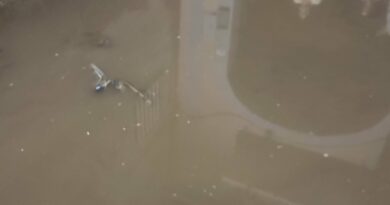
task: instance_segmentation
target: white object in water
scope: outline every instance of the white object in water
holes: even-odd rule
[[[97,90],[98,88],[98,86],[100,86],[104,88],[108,86],[111,82],[111,80],[107,78],[107,77],[101,69],[94,64],[92,62],[90,65],[93,70],[95,75],[97,76],[98,80],[96,84],[97,86]]]

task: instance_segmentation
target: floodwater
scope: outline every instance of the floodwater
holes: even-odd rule
[[[179,205],[206,204],[335,205],[386,205],[390,203],[390,147],[387,140],[390,132],[390,96],[388,92],[390,71],[390,36],[381,30],[386,24],[387,0],[373,0],[369,10],[363,12],[363,1],[349,1],[325,0],[312,6],[304,18],[299,14],[298,1],[276,0],[159,0],[81,0],[77,1],[43,0],[2,0],[0,7],[0,204],[12,205],[85,204],[175,204]],[[96,78],[91,67],[91,63],[103,70],[107,78],[130,82],[140,92],[129,89],[122,92],[111,86],[100,92],[95,91]]]

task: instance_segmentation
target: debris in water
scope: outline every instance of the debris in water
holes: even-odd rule
[[[365,189],[361,189],[361,192],[364,193],[367,191]]]
[[[24,152],[24,148],[22,148],[21,147],[20,152]]]
[[[269,158],[274,158],[274,155],[273,154],[269,154]]]
[[[307,76],[303,76],[303,79],[306,80],[307,78]]]
[[[277,147],[276,145],[277,149],[282,149],[283,147],[283,145],[277,145]]]
[[[127,164],[125,162],[121,162],[121,166],[125,166]]]
[[[165,73],[169,73],[170,72],[167,68],[167,70],[165,70]]]
[[[173,197],[177,197],[177,193],[173,193],[172,195]]]
[[[86,135],[89,136],[90,136],[90,132],[88,131],[86,131]]]
[[[101,69],[94,64],[92,63],[91,62],[90,66],[93,70],[95,75],[97,76],[98,80],[95,87],[95,91],[100,92],[98,91],[103,91],[108,85],[112,83],[112,80],[108,79],[107,77]]]
[[[119,107],[123,106],[122,105],[122,102],[118,102],[117,105]]]
[[[89,116],[90,115],[93,113],[90,111],[87,112]]]
[[[282,105],[279,103],[277,103],[276,106],[279,107]]]
[[[103,120],[106,121],[107,119],[107,117],[103,117]]]
[[[11,81],[8,85],[9,87],[13,87],[14,85],[13,81],[12,83]]]
[[[66,79],[65,78],[65,75],[64,75],[59,78],[62,80]]]
[[[126,131],[126,127],[123,127],[122,130],[125,131]]]
[[[180,117],[180,114],[176,113],[175,116],[176,117]]]
[[[139,123],[136,123],[136,126],[139,127],[141,126],[141,123],[137,122]]]
[[[146,101],[150,100],[146,98],[145,94],[138,89],[132,84],[129,82],[125,80],[113,79],[108,78],[100,68],[95,65],[96,64],[91,63],[90,66],[93,70],[98,79],[95,86],[95,92],[99,92],[103,91],[110,85],[114,88],[122,92],[126,91],[128,89],[132,90],[133,92]]]
[[[323,157],[328,158],[329,156],[329,154],[327,153],[323,153]]]
[[[179,35],[177,35],[177,39],[181,39],[181,36]]]
[[[57,57],[59,56],[59,53],[55,53],[54,56]]]
[[[212,188],[215,189],[218,187],[216,185],[212,185]]]
[[[189,120],[187,120],[186,123],[189,124],[192,122]]]
[[[213,197],[213,193],[211,191],[209,194],[210,197]]]
[[[54,124],[55,120],[54,118],[50,118],[49,120],[52,124],[53,122]]]
[[[206,193],[207,193],[207,189],[203,189],[203,192]]]

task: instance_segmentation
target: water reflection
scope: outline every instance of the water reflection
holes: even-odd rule
[[[374,8],[381,3],[371,2],[365,18],[360,15],[361,2],[348,1],[293,1],[303,7],[299,17],[308,19],[302,21],[296,14],[296,6],[290,1],[242,1],[226,0],[204,1],[189,0],[175,1],[97,1],[85,0],[73,3],[43,0],[26,15],[11,9],[0,33],[1,56],[0,79],[1,104],[0,113],[0,203],[6,204],[277,204],[386,204],[390,201],[389,148],[387,140],[390,124],[387,88],[389,39],[376,37],[376,31],[383,23],[386,12]],[[95,81],[89,68],[92,62],[107,73],[128,80],[137,95],[124,95],[114,89],[107,89],[102,96],[94,92]]]

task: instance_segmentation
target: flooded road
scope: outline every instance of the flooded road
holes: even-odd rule
[[[0,3],[0,204],[183,204],[228,204],[323,205],[370,204],[387,205],[390,201],[390,148],[387,140],[390,130],[388,82],[390,60],[386,57],[390,51],[390,39],[386,33],[378,35],[386,25],[387,1],[324,1],[216,0],[209,1],[181,0],[144,1],[140,0],[83,0],[79,1],[9,0]],[[109,80],[118,79],[131,85],[126,91],[110,85],[98,93],[95,89],[98,82],[91,64],[103,71]],[[301,11],[298,4],[306,2],[312,4],[309,11]]]

